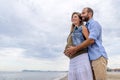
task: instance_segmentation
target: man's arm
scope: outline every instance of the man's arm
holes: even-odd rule
[[[87,39],[82,43],[77,46],[71,46],[68,48],[67,49],[65,53],[70,55],[71,56],[80,50],[87,47],[95,42],[94,39],[91,39],[89,38]]]
[[[95,22],[93,23],[92,23],[89,29],[89,37],[87,39],[77,46],[72,46],[67,49],[66,53],[73,55],[74,54],[78,51],[89,46],[90,45],[94,44],[95,43],[95,39],[96,41],[98,36],[99,36],[101,29],[101,25],[100,27],[99,23]]]
[[[95,22],[91,24],[89,31],[89,37],[82,43],[75,47],[77,48],[74,48],[78,51],[89,46],[89,45],[93,44],[99,35],[101,30],[101,27],[98,22]]]
[[[75,46],[76,52],[82,49],[87,47],[95,42],[94,39],[91,39],[89,38],[84,41],[84,42],[77,46]]]

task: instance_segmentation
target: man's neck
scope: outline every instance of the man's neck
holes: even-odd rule
[[[92,18],[93,17],[89,18],[87,22],[89,22]]]

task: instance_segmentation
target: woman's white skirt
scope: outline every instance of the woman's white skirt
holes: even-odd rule
[[[69,71],[68,76],[68,80],[93,80],[92,72],[89,59],[88,57],[88,53],[84,53],[84,54],[79,55],[71,59],[70,58]]]

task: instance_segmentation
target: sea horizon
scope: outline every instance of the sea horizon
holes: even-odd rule
[[[1,72],[0,70],[0,80],[59,80],[67,75],[67,72],[63,71],[35,71],[37,72],[33,71],[35,72],[31,71],[16,71],[18,72],[12,71],[3,71]]]

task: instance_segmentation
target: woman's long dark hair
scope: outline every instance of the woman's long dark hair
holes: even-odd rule
[[[82,25],[83,23],[81,15],[79,12],[73,12],[71,18],[72,21],[73,16],[76,14],[79,18],[81,20],[79,25]],[[70,33],[74,31],[73,30],[75,26],[76,25],[72,24]]]

